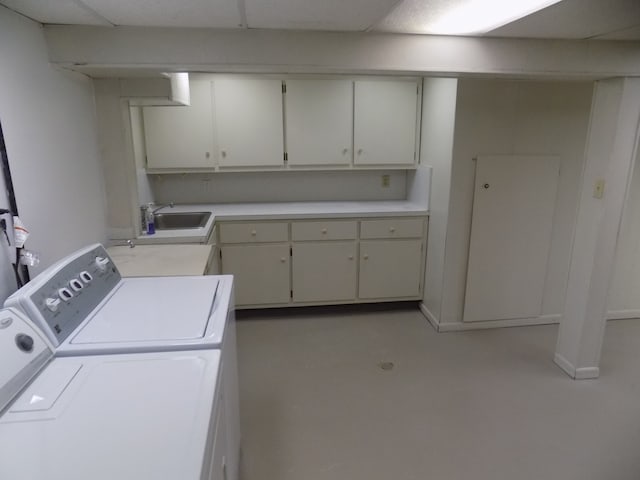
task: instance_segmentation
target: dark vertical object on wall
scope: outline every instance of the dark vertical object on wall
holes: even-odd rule
[[[14,215],[18,215],[18,209],[16,200],[14,190],[6,148],[4,137],[1,124],[0,125],[0,161],[5,183],[7,198],[9,202],[9,208],[13,216]],[[20,253],[19,251],[17,252],[15,269],[17,282],[19,287],[23,284],[28,282],[30,278],[27,267],[19,263]],[[5,233],[6,235],[6,223],[4,223]]]

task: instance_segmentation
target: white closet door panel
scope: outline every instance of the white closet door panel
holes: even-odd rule
[[[282,82],[278,80],[234,77],[214,79],[214,103],[219,165],[223,167],[239,167],[280,166],[284,164],[282,94]]]
[[[148,168],[213,168],[213,118],[211,100],[211,83],[207,81],[192,81],[190,84],[191,106],[144,107],[143,114]]]
[[[478,156],[477,163],[464,315],[464,321],[471,322],[476,321],[535,317],[541,314],[543,292],[550,246],[559,172],[559,158],[554,156],[503,156]]]
[[[288,80],[285,99],[288,164],[293,165],[348,165],[351,160],[352,151],[353,107],[353,83],[348,80],[322,80],[303,79],[299,80]]]
[[[355,82],[354,117],[354,164],[361,165],[394,164],[411,165],[415,163],[415,155],[418,89],[416,81],[401,80],[393,81],[359,80]]]

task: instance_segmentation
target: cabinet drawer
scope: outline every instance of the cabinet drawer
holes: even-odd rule
[[[361,222],[360,234],[360,238],[366,239],[389,238],[418,238],[423,236],[424,228],[424,218],[390,218],[379,220],[365,220]]]
[[[297,222],[292,224],[292,241],[318,240],[344,240],[355,239],[357,235],[357,221],[330,221]]]
[[[220,225],[220,243],[250,243],[273,242],[280,242],[288,240],[288,224],[284,222],[270,223],[253,222],[249,223],[232,223]]]

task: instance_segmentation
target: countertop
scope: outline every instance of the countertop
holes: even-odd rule
[[[116,246],[107,248],[107,251],[124,277],[155,276],[202,275],[206,273],[206,269],[212,250],[212,245],[192,244],[180,244],[178,245],[137,245],[133,248],[126,246]]]
[[[204,227],[195,229],[175,230],[161,230],[152,235],[143,234],[135,240],[137,244],[183,243],[206,243],[210,237],[215,221],[226,221],[294,219],[334,218],[357,217],[380,217],[415,216],[428,215],[429,211],[422,205],[406,201],[350,201],[348,202],[297,202],[263,203],[215,204],[201,204],[179,205],[159,209],[158,212],[171,213],[202,211],[212,212],[212,216]]]

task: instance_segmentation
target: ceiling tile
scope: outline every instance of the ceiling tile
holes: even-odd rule
[[[116,25],[135,26],[229,28],[239,27],[243,22],[240,13],[237,0],[97,0],[81,0],[87,5]]]
[[[55,24],[73,24],[96,25],[111,25],[107,20],[101,17],[81,3],[73,0],[0,0],[1,4],[34,20],[40,23]]]
[[[245,0],[247,21],[250,28],[288,29],[305,30],[330,30],[361,31],[366,29],[389,13],[399,0]]]
[[[441,17],[444,12],[461,6],[468,2],[468,0],[404,0],[388,15],[375,25],[371,30],[378,31],[404,33],[426,33],[424,26],[429,24]]]
[[[640,23],[640,0],[564,0],[556,4],[485,34],[489,36],[521,37],[534,38],[551,38],[584,39],[595,37],[612,32],[626,30]]]

